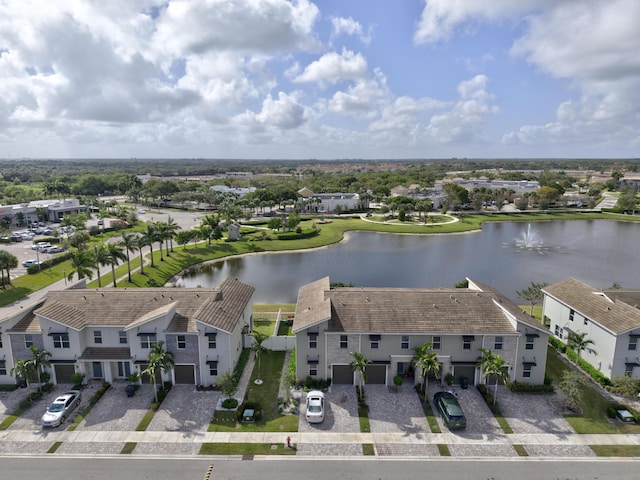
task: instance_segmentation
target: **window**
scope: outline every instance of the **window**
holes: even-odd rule
[[[534,347],[534,343],[535,337],[533,336],[527,335],[526,338],[525,349],[530,350],[532,350]]]
[[[0,333],[0,348],[4,347],[3,346],[2,341],[2,336]]]
[[[141,347],[143,349],[150,349],[152,344],[157,342],[156,341],[156,335],[154,334],[142,334],[144,335],[140,335]]]
[[[634,352],[637,348],[637,343],[638,337],[634,336],[630,336],[629,339],[629,344],[628,349],[630,350],[634,350]]]
[[[128,342],[127,333],[124,331],[119,331],[119,343],[122,344],[127,344]]]
[[[432,349],[435,350],[440,350],[441,348],[441,337],[439,336],[433,336],[432,341]]]
[[[381,339],[381,336],[379,335],[369,335],[370,344],[370,348],[373,349],[378,349],[379,347],[379,343]]]
[[[347,349],[348,347],[348,336],[346,335],[341,335],[340,338],[340,348],[343,349]]]
[[[0,375],[7,375],[6,362],[6,361],[2,360],[4,361],[0,361]]]
[[[127,378],[131,375],[131,366],[130,362],[118,361],[120,362],[117,362],[118,373],[118,377],[122,377]]]
[[[308,365],[309,369],[309,376],[317,376],[318,372],[318,364],[316,363],[312,363]]]
[[[523,375],[524,378],[530,378],[531,376],[532,365],[530,364],[524,364]]]
[[[588,325],[588,319],[586,318],[584,318],[584,324],[585,326]]]
[[[575,311],[572,309],[570,309],[569,316],[569,320],[572,321],[574,320]]]
[[[463,350],[471,350],[471,345],[474,339],[474,336],[463,336]]]
[[[217,362],[213,363],[210,363],[209,366],[209,375],[213,376],[217,376],[218,374],[218,367]]]
[[[56,334],[52,336],[54,349],[55,348],[70,348],[69,334]]]
[[[563,328],[558,325],[556,325],[555,328],[555,336],[561,339],[563,338]]]
[[[28,348],[29,348],[34,345],[33,342],[33,335],[29,334],[26,334],[24,338],[25,338],[25,347]]]
[[[102,334],[100,330],[94,330],[94,343],[97,344],[102,344]]]
[[[401,349],[409,349],[409,336],[407,336],[403,335],[401,338]]]
[[[397,375],[404,375],[405,373],[405,363],[403,362],[398,362],[397,365]]]
[[[177,338],[177,348],[180,349],[185,349],[186,347],[186,336],[184,335],[178,335]]]
[[[502,350],[503,348],[503,336],[497,336],[495,337],[494,346],[494,350]]]
[[[216,340],[217,336],[215,335],[209,335],[208,338],[208,348],[211,349],[216,349],[217,347],[217,342]]]
[[[317,333],[312,333],[314,334],[309,334],[309,347],[310,349],[314,349],[317,348]]]

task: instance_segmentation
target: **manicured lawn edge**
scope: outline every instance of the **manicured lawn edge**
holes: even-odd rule
[[[524,457],[529,456],[529,455],[524,446],[519,444],[513,444],[513,447],[516,452],[518,455],[519,456]]]
[[[54,442],[54,444],[48,449],[46,453],[49,454],[51,454],[56,453],[57,449],[64,443],[60,441],[56,441],[58,442]]]
[[[591,445],[589,446],[598,457],[640,457],[640,445]]]
[[[134,442],[126,442],[120,453],[123,454],[132,454],[138,443]]]
[[[364,456],[375,456],[375,451],[374,444],[362,444],[362,451]]]
[[[449,449],[448,445],[444,444],[437,444],[437,448],[440,456],[451,456],[451,453]]]
[[[200,448],[199,455],[296,455],[296,445],[292,444],[292,448],[287,448],[284,444],[256,443],[203,443]]]

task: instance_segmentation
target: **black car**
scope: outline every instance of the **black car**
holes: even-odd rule
[[[452,393],[446,392],[439,392],[434,395],[434,402],[443,419],[444,422],[447,427],[452,430],[457,429],[466,429],[466,419],[462,410],[456,398]]]

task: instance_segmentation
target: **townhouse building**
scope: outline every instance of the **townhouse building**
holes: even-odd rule
[[[293,331],[296,337],[296,373],[298,378],[331,379],[332,384],[354,384],[356,380],[351,364],[353,358],[350,352],[361,352],[370,362],[366,371],[368,383],[391,385],[395,374],[412,378],[415,383],[420,382],[421,372],[413,372],[412,361],[414,354],[413,348],[430,341],[441,366],[441,378],[448,374],[453,375],[455,384],[465,380],[472,384],[483,383],[483,376],[478,366],[479,348],[486,348],[499,355],[508,365],[508,380],[540,384],[544,382],[548,337],[549,333],[536,320],[525,313],[515,304],[494,289],[470,280],[468,289],[368,288],[331,288],[329,277],[325,277],[299,288]]]
[[[0,320],[0,383],[16,383],[10,373],[16,360],[31,358],[30,345],[50,352],[52,383],[71,383],[71,376],[75,373],[85,374],[85,378],[111,382],[129,377],[133,372],[142,372],[146,367],[152,343],[164,342],[164,348],[174,354],[175,366],[163,379],[179,384],[216,385],[219,375],[234,369],[244,346],[244,337],[252,328],[252,301],[254,287],[227,277],[214,289],[191,288],[91,289],[78,287],[48,292],[44,298]],[[143,377],[142,382],[149,382],[149,378]]]
[[[638,343],[640,336],[640,289],[609,289],[599,290],[572,278],[544,287],[543,317],[550,325],[550,331],[556,337],[566,343],[570,333],[586,334],[585,338],[593,342],[587,350],[581,352],[581,357],[610,379],[624,374],[640,380],[640,347]]]

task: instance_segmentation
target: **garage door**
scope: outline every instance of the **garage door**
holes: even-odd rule
[[[470,385],[474,385],[474,379],[476,367],[475,365],[455,365],[454,370],[454,384],[461,384],[461,378],[466,377]]]
[[[144,384],[150,384],[151,382],[151,377],[147,374],[142,374],[141,377],[141,382]],[[161,373],[157,371],[156,376],[156,385],[162,385]],[[143,372],[148,366],[147,364],[140,364],[140,372]]]
[[[344,384],[353,385],[353,368],[349,365],[332,365],[332,384]]]
[[[71,377],[75,372],[73,364],[54,364],[56,382],[59,384],[64,383],[69,384],[73,383]]]
[[[386,384],[386,365],[367,365],[366,370],[367,381],[365,382],[368,384]]]
[[[195,367],[192,365],[174,365],[175,375],[175,384],[195,384]]]

